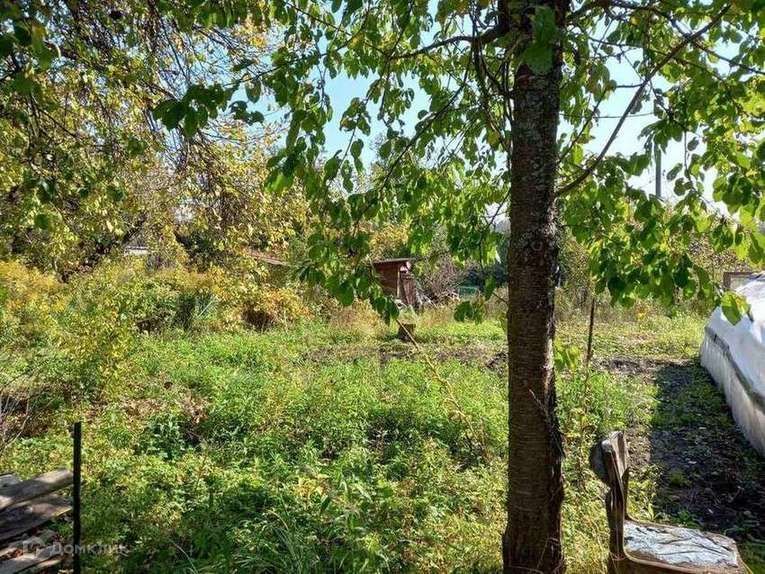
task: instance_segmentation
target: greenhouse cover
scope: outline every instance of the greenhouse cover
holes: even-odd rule
[[[719,306],[712,314],[706,328],[701,350],[701,363],[709,372],[719,387],[723,390],[736,422],[748,440],[761,453],[765,457],[765,273],[755,276],[735,291],[746,298],[751,307],[749,316],[744,316],[735,326],[729,322]]]

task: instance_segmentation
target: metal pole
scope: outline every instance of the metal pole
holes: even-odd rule
[[[590,363],[592,358],[594,325],[595,317],[596,297],[593,292],[589,315],[589,321],[587,345],[586,356],[586,368],[589,376]]]
[[[81,558],[80,554],[81,538],[81,490],[82,436],[82,423],[78,421],[74,423],[73,434],[73,570],[74,574],[81,574]]]
[[[655,195],[658,199],[662,200],[662,160],[660,146],[654,142],[655,175]]]

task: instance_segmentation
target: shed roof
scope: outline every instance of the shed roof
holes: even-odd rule
[[[376,265],[379,264],[389,264],[396,263],[409,262],[413,261],[414,257],[403,257],[399,258],[393,258],[376,260],[372,263]]]

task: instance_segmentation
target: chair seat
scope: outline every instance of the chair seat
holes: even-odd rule
[[[624,525],[624,549],[630,557],[688,569],[715,572],[741,572],[741,563],[735,541],[722,535],[674,526],[638,522],[627,520]]]

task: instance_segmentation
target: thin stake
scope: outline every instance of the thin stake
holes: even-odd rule
[[[655,195],[660,201],[662,198],[662,155],[661,150],[658,144],[654,144],[655,172]]]
[[[81,574],[81,559],[80,555],[81,537],[81,467],[82,459],[81,455],[82,447],[82,423],[78,421],[74,423],[73,434],[73,568],[74,574]]]
[[[589,374],[591,358],[592,358],[593,336],[595,315],[596,299],[593,295],[591,302],[589,317],[588,339],[587,343],[586,360],[586,369]]]

